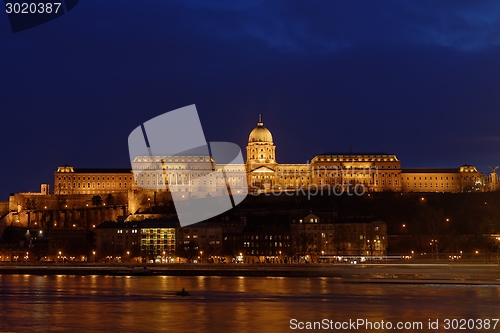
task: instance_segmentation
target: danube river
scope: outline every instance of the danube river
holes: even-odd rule
[[[376,326],[371,330],[365,326],[358,327],[358,331],[390,331],[386,328],[374,329],[383,320],[392,324],[422,322],[422,328],[409,331],[434,331],[449,332],[454,330],[446,330],[446,319],[458,319],[469,320],[468,332],[500,332],[500,323],[493,329],[494,321],[490,321],[491,329],[485,329],[485,319],[500,318],[500,285],[408,284],[378,283],[349,283],[336,278],[196,277],[148,276],[128,277],[55,275],[51,276],[23,275],[0,275],[0,332],[44,332],[53,331],[94,332],[101,331],[130,332],[287,332],[313,321],[341,325],[350,321],[363,320]],[[192,294],[186,297],[175,296],[183,287]],[[437,324],[437,330],[428,329],[429,321]]]

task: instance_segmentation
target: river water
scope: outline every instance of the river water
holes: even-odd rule
[[[446,330],[445,319],[471,319],[478,320],[500,318],[500,286],[490,285],[404,284],[372,283],[347,283],[335,278],[217,277],[167,277],[163,276],[137,277],[72,276],[0,275],[0,332],[68,332],[94,332],[99,331],[146,332],[288,332],[314,321],[331,320],[331,324],[362,320],[371,322],[372,326],[358,326],[358,332],[381,332],[390,330],[380,328],[380,322],[422,322],[422,328],[407,331],[448,332],[455,330]],[[500,332],[500,322],[495,329],[481,329],[476,325],[460,332]],[[191,292],[191,296],[183,297],[174,295],[183,288]],[[428,329],[429,321],[438,321],[437,330]]]

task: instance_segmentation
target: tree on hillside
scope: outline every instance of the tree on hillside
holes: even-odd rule
[[[98,207],[102,205],[103,201],[101,197],[97,195],[92,197],[92,204],[96,207]]]
[[[191,263],[193,258],[197,257],[199,254],[199,250],[196,242],[192,241],[181,241],[178,243],[177,250],[177,256],[180,257],[185,258]]]
[[[107,195],[106,200],[106,205],[109,206],[113,206],[115,203],[115,199],[114,197],[111,193]]]
[[[37,203],[34,197],[33,199],[28,198],[26,202],[26,209],[29,210],[36,210],[37,208]]]
[[[446,244],[448,239],[442,236],[449,232],[449,227],[443,212],[441,209],[437,209],[427,205],[417,205],[412,208],[409,217],[410,222],[409,227],[412,234],[420,236],[420,241],[424,248],[423,249],[430,247],[431,252],[438,254],[445,248],[449,247],[451,244]]]

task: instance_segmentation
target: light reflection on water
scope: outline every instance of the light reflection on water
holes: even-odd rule
[[[332,278],[218,277],[135,277],[0,275],[0,331],[71,331],[80,332],[101,331],[148,332],[159,331],[182,332],[278,332],[289,331],[289,322],[292,317],[302,321],[319,321],[326,318],[338,321],[361,318],[373,321],[420,321],[427,323],[428,319],[463,318],[500,318],[500,287],[491,285],[477,286],[400,284],[348,283]],[[179,297],[174,294],[184,288],[192,293],[190,297]]]

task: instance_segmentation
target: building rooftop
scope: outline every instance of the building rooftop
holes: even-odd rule
[[[219,228],[222,226],[222,222],[218,221],[203,221],[184,226],[182,227],[185,228]]]
[[[360,216],[358,217],[355,216],[351,217],[345,217],[337,218],[335,222],[335,223],[342,224],[362,223],[374,223],[372,222],[384,223],[384,222],[371,216]]]
[[[178,220],[170,219],[155,219],[153,220],[145,220],[138,223],[138,227],[143,228],[175,228],[180,227]]]
[[[460,171],[459,168],[404,168],[400,171],[403,173],[457,173]]]
[[[318,156],[395,156],[395,154],[391,154],[383,152],[327,152],[317,155]]]
[[[121,221],[117,222],[113,221],[106,221],[104,222],[103,222],[96,227],[97,229],[110,228],[128,228],[137,227],[138,223],[136,222],[125,222]]]
[[[115,173],[122,173],[131,174],[131,169],[129,168],[75,168],[74,171],[76,173],[106,173],[110,174]]]
[[[336,213],[334,212],[320,212],[308,211],[310,212],[298,213],[290,214],[289,216],[289,220],[298,222],[301,219],[303,219],[311,215],[318,216],[316,217],[320,218],[320,222],[324,223],[326,222],[330,222],[330,223],[335,221]],[[308,222],[307,220],[306,223]]]
[[[175,228],[180,226],[178,220],[170,219],[149,219],[147,220],[139,221],[123,222],[119,222],[107,221],[100,224],[96,227],[97,229],[114,228]]]

